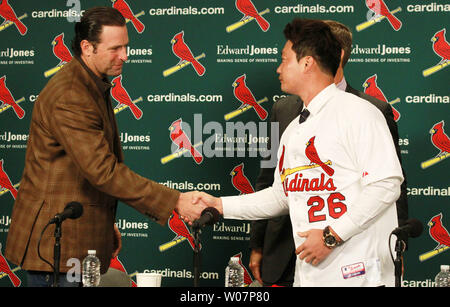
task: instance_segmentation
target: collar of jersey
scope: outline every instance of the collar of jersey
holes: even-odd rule
[[[335,83],[331,84],[325,88],[314,97],[309,103],[307,108],[310,113],[310,117],[311,115],[313,116],[317,115],[320,111],[326,104],[334,94],[333,93],[337,91],[341,91],[336,87]]]

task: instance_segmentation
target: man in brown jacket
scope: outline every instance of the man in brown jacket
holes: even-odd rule
[[[54,236],[55,225],[51,225],[40,235],[52,217],[63,211],[66,204],[74,200],[82,204],[83,214],[79,219],[69,219],[62,223],[60,283],[65,283],[65,274],[71,267],[65,266],[69,258],[83,259],[90,249],[96,250],[101,263],[101,273],[106,273],[112,256],[118,253],[120,234],[114,224],[118,199],[163,226],[175,209],[188,222],[199,217],[204,207],[192,204],[192,193],[181,193],[142,177],[129,169],[124,163],[115,117],[110,102],[110,83],[107,77],[121,74],[123,64],[127,59],[126,51],[128,36],[124,18],[117,10],[109,7],[99,7],[87,10],[75,27],[75,36],[72,45],[75,55],[48,83],[35,103],[31,121],[23,176],[19,193],[12,212],[12,223],[9,230],[5,255],[9,260],[26,270],[32,286],[51,275],[52,269],[41,257],[50,262],[53,258]],[[40,238],[40,256],[38,252],[38,243]]]

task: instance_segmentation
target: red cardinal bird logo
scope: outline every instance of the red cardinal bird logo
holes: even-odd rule
[[[8,2],[8,0],[0,0],[0,16],[4,18],[5,19],[3,23],[0,25],[2,26],[7,23],[10,22],[14,23],[18,30],[22,36],[26,34],[27,32],[27,28],[17,17],[13,9]]]
[[[184,222],[180,219],[178,214],[174,211],[173,211],[172,215],[169,219],[168,224],[169,228],[176,234],[176,237],[171,241],[177,241],[178,239],[183,238],[187,239],[189,243],[194,251],[195,247],[194,239],[188,228]]]
[[[258,24],[262,31],[267,32],[270,26],[269,22],[265,19],[259,14],[251,0],[236,0],[235,4],[237,9],[244,15],[242,19],[241,20],[243,21],[252,17],[256,20]]]
[[[142,116],[143,114],[142,110],[137,107],[132,101],[128,93],[122,84],[122,75],[118,76],[112,80],[112,86],[111,93],[112,97],[120,104],[117,106],[124,105],[125,105],[129,107],[135,118],[139,120]]]
[[[56,36],[52,42],[54,55],[60,60],[58,66],[68,63],[72,59],[72,55],[67,46],[65,45],[64,40],[64,33],[62,33],[57,36]]]
[[[443,155],[447,153],[450,153],[450,140],[444,130],[444,121],[440,121],[440,122],[434,125],[430,131],[431,137],[431,141],[436,148],[440,150],[440,151],[437,156],[437,157]]]
[[[240,109],[244,108],[247,105],[253,107],[256,112],[261,120],[265,120],[268,114],[266,110],[259,104],[257,102],[255,98],[250,90],[246,84],[246,74],[243,74],[234,81],[232,85],[234,89],[233,91],[234,95],[242,104],[239,108]]]
[[[377,15],[373,17],[376,18],[381,15],[387,18],[387,19],[393,28],[394,30],[398,31],[402,26],[402,22],[396,17],[392,14],[386,5],[383,0],[366,0],[366,7]]]
[[[21,281],[17,276],[11,269],[7,261],[3,255],[1,251],[2,249],[2,245],[0,242],[0,277],[1,279],[5,273],[9,278],[12,283],[13,283],[14,287],[18,287],[21,285]]]
[[[389,103],[381,89],[377,86],[377,74],[374,74],[374,75],[368,78],[363,84],[364,89],[364,93],[365,93],[379,100]],[[400,113],[391,105],[391,106],[393,112],[394,120],[397,122],[400,118]]]
[[[450,247],[450,236],[448,230],[443,226],[442,221],[442,213],[440,213],[432,218],[428,223],[429,229],[429,233],[430,235],[438,244],[435,249],[439,249],[445,246],[446,246]]]
[[[435,33],[431,40],[433,43],[433,49],[436,54],[441,57],[441,61],[437,65],[442,64],[450,60],[450,46],[448,42],[446,40],[445,33],[446,35],[446,30],[445,28]]]
[[[239,259],[239,265],[243,268],[244,272],[244,282],[245,286],[249,286],[253,281],[250,274],[245,266],[243,265],[242,260],[242,252],[239,253],[232,256],[233,257],[238,257]]]
[[[112,0],[113,4],[113,7],[119,11],[123,16],[125,18],[130,20],[138,33],[142,33],[144,31],[145,27],[145,26],[133,13],[126,1],[122,0]]]
[[[189,47],[184,41],[184,31],[181,31],[174,36],[171,41],[173,53],[180,59],[179,63],[176,65],[181,65],[185,62],[191,63],[194,68],[196,72],[199,76],[203,76],[206,70],[204,66],[199,62],[195,59]]]
[[[116,257],[111,259],[110,265],[109,267],[120,271],[123,272],[128,275],[128,274],[124,266],[120,260],[119,259],[117,255]],[[131,282],[132,287],[137,287],[137,285],[132,279]]]
[[[183,130],[181,125],[182,123],[182,119],[180,118],[172,123],[169,128],[170,132],[170,138],[174,144],[178,146],[178,150],[183,149],[184,149],[190,152],[196,163],[199,164],[203,161],[203,157],[202,154],[195,149],[190,140],[187,136]]]
[[[6,105],[10,105],[13,109],[18,118],[21,119],[25,116],[25,112],[16,102],[10,91],[6,85],[6,76],[2,76],[0,79],[0,102],[2,102],[2,104],[0,107],[0,109],[4,107]]]
[[[254,193],[255,191],[247,177],[245,175],[243,170],[244,168],[244,164],[242,163],[237,166],[233,168],[232,172],[230,174],[232,177],[232,183],[235,188],[240,192],[240,195]]]
[[[3,165],[3,160],[4,159],[0,160],[0,187],[4,189],[8,189],[15,200],[17,197],[17,191],[14,187],[10,179],[7,174],[4,170]]]
[[[333,176],[334,172],[334,170],[329,166],[322,162],[319,156],[315,147],[315,136],[314,136],[306,143],[305,153],[307,157],[311,162],[311,163],[318,164],[329,176]]]

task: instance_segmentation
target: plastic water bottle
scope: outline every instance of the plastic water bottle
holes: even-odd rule
[[[97,287],[100,282],[100,261],[96,254],[96,250],[88,250],[88,254],[85,258],[82,263],[82,281],[83,287]]]
[[[450,287],[450,272],[449,270],[450,266],[448,265],[441,265],[440,267],[441,271],[436,275],[435,279],[436,287]]]
[[[244,285],[244,270],[240,264],[239,263],[239,257],[231,257],[227,267],[226,266],[225,273],[225,287],[243,287]]]

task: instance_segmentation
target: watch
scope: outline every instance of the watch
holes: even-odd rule
[[[342,244],[342,241],[339,241],[333,234],[330,230],[329,226],[327,226],[323,231],[323,239],[325,246],[331,249]]]

